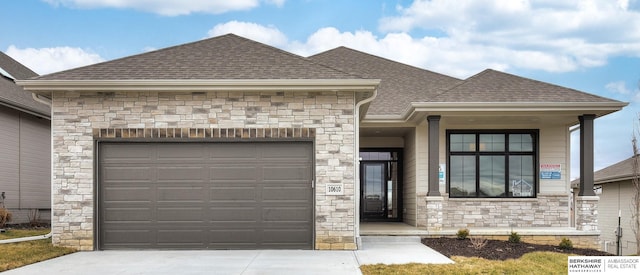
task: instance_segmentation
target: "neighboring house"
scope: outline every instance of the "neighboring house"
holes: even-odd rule
[[[52,99],[53,177],[53,243],[83,249],[355,249],[362,233],[360,222],[388,222],[412,226],[421,235],[447,235],[465,227],[495,235],[507,235],[510,229],[524,235],[540,235],[555,242],[555,236],[570,236],[578,246],[597,246],[597,197],[592,192],[592,182],[585,180],[577,202],[581,207],[576,228],[570,227],[569,126],[581,124],[582,171],[593,171],[593,119],[622,109],[625,103],[488,69],[464,81],[342,47],[305,58],[231,34],[17,82],[27,90]]]
[[[619,216],[622,230],[622,234],[620,242],[621,251],[621,255],[637,255],[637,250],[636,241],[631,224],[632,220],[633,196],[636,191],[632,184],[633,174],[633,164],[634,158],[632,157],[597,171],[594,174],[594,181],[596,193],[600,197],[598,226],[601,231],[601,245],[600,249],[610,253],[617,254],[617,238],[616,233],[619,223]],[[580,179],[572,181],[574,188],[580,184]]]
[[[13,217],[11,223],[25,223],[38,218],[43,222],[48,222],[50,218],[51,200],[51,158],[50,107],[44,103],[38,101],[32,97],[31,93],[25,91],[19,86],[15,84],[15,80],[31,78],[38,75],[0,51],[0,126],[1,130],[0,135],[0,207],[5,207],[11,212]]]

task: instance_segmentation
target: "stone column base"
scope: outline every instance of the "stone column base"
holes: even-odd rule
[[[598,203],[600,198],[597,196],[577,196],[576,201],[575,209],[576,219],[576,229],[580,231],[598,231]]]
[[[444,198],[440,196],[426,196],[427,212],[427,231],[441,231],[443,228],[443,206]]]

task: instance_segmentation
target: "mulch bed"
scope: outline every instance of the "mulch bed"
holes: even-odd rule
[[[538,251],[547,251],[574,254],[588,256],[612,256],[612,254],[598,250],[577,248],[564,250],[552,245],[542,245],[526,243],[511,243],[507,241],[488,240],[485,246],[479,249],[474,248],[470,239],[460,240],[453,238],[423,238],[422,243],[448,257],[454,256],[477,257],[493,260],[502,260],[519,258],[526,253]]]

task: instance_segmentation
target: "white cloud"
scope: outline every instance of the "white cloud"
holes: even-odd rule
[[[95,53],[78,48],[68,47],[37,48],[18,48],[11,44],[5,52],[5,53],[31,69],[41,75],[64,70],[96,63],[104,61],[104,59]]]
[[[381,18],[379,28],[383,33],[409,33],[418,29],[437,35],[423,37],[436,39],[445,42],[451,48],[450,52],[462,50],[461,55],[477,56],[473,51],[480,49],[485,50],[489,49],[494,55],[481,54],[480,62],[492,60],[508,64],[512,67],[558,72],[564,72],[605,65],[610,56],[629,56],[640,57],[640,13],[629,9],[629,1],[591,0],[558,1],[544,0],[462,0],[458,1],[436,0],[417,0],[407,7],[398,6],[397,11],[399,15]]]
[[[187,15],[191,13],[204,13],[219,14],[232,11],[248,10],[259,6],[263,2],[278,6],[282,6],[286,0],[192,0],[43,0],[55,6],[59,5],[76,8],[110,8],[133,9],[169,16]]]
[[[638,88],[631,88],[627,87],[626,82],[622,81],[614,81],[616,82],[611,82],[605,85],[605,89],[611,92],[622,95],[626,98],[624,101],[629,100],[633,102],[640,102],[640,82],[636,84],[638,84]]]
[[[605,85],[605,88],[609,91],[624,95],[627,95],[631,93],[631,91],[630,89],[626,87],[626,83],[623,81],[617,81],[615,82],[611,82]]]
[[[263,43],[276,47],[283,47],[287,45],[288,41],[286,35],[276,28],[272,26],[263,26],[255,23],[235,21],[231,21],[226,23],[216,25],[212,29],[208,31],[208,36],[211,37],[232,33]]]

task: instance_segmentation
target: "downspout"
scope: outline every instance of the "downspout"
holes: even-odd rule
[[[356,154],[354,154],[354,195],[355,199],[354,201],[355,205],[354,218],[354,226],[356,234],[355,239],[358,250],[362,247],[360,233],[359,221],[360,217],[360,174],[359,176],[360,168],[359,145],[360,144],[359,139],[360,110],[360,107],[365,104],[372,102],[377,96],[378,92],[377,87],[373,92],[372,96],[368,98],[362,100],[356,104],[355,109],[354,129],[355,131],[354,143],[354,147]]]
[[[2,240],[0,240],[0,244],[14,243],[21,242],[37,240],[46,239],[51,238],[52,234],[52,232],[50,232],[44,235],[35,236],[18,238]]]
[[[51,106],[52,103],[50,98],[45,97],[34,93],[32,93],[32,98],[36,101],[46,105]]]

